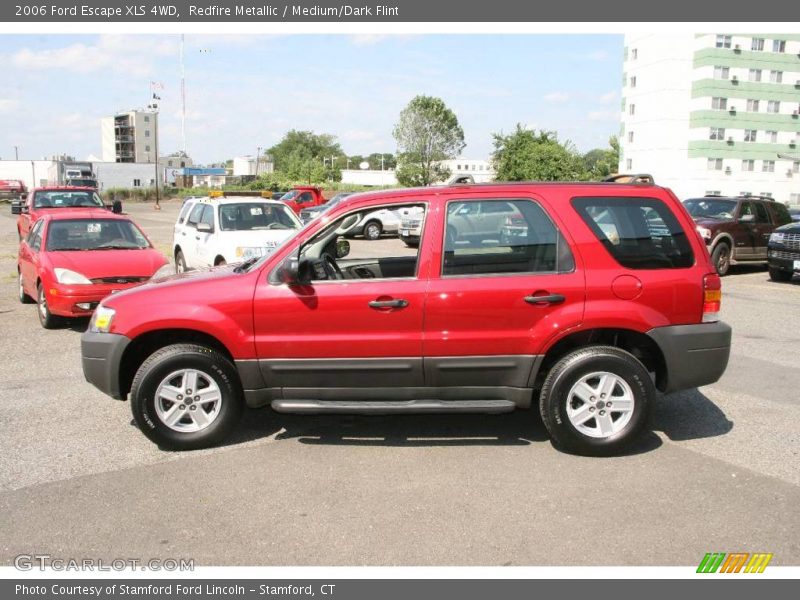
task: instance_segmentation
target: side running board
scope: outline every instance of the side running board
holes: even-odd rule
[[[314,414],[364,414],[377,415],[407,413],[503,413],[512,412],[515,408],[515,404],[507,400],[459,400],[455,401],[439,400],[377,401],[330,401],[287,399],[276,399],[271,402],[272,410],[283,413]]]

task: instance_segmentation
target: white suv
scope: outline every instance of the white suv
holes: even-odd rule
[[[204,197],[188,199],[183,205],[174,228],[173,253],[177,272],[238,262],[270,253],[303,226],[293,212],[284,203],[259,197]]]

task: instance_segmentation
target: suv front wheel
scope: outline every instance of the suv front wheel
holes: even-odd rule
[[[726,276],[730,268],[731,254],[731,248],[726,242],[720,242],[714,249],[711,256],[712,262],[717,271],[720,276]]]
[[[205,448],[218,444],[229,434],[239,420],[243,410],[242,394],[235,367],[225,356],[210,348],[193,344],[175,344],[157,350],[142,363],[133,380],[130,394],[133,417],[144,434],[162,448],[172,450],[187,450]]]
[[[629,353],[615,347],[593,346],[571,352],[555,364],[547,375],[540,394],[540,412],[544,423],[555,445],[573,453],[591,456],[613,455],[621,452],[641,435],[646,424],[650,406],[655,396],[655,387],[648,372],[639,360]]]

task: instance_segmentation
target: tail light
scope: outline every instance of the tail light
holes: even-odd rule
[[[702,318],[702,322],[707,323],[719,321],[719,313],[721,306],[721,277],[717,274],[706,274],[703,282],[704,292]]]

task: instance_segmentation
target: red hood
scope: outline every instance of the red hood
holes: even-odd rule
[[[162,266],[168,262],[166,258],[155,249],[149,248],[138,250],[66,251],[47,252],[47,254],[53,268],[66,268],[77,272],[90,279],[105,277],[129,276],[138,277],[150,277]]]

